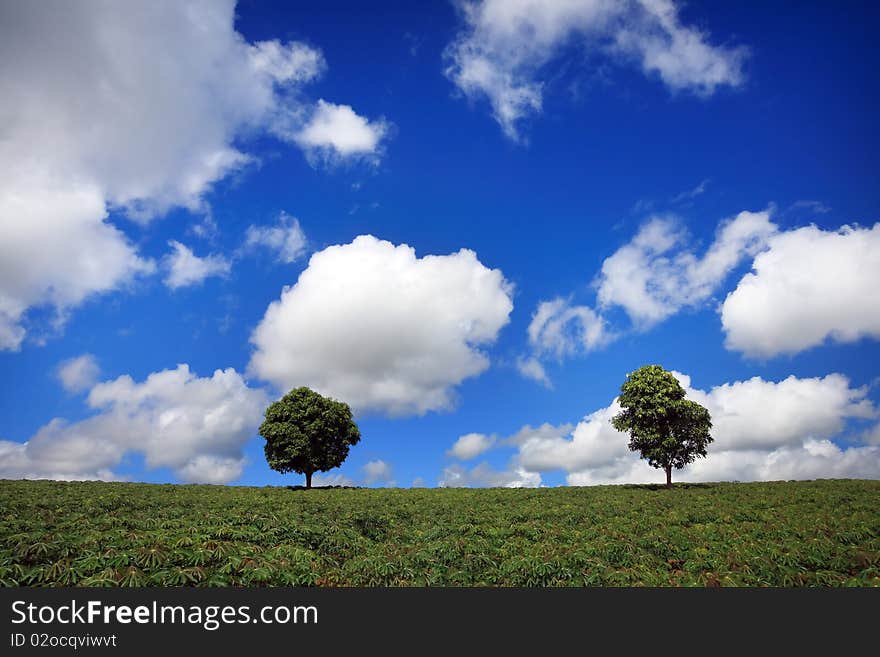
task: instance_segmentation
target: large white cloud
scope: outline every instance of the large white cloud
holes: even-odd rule
[[[206,208],[204,196],[217,181],[255,160],[239,146],[243,138],[263,129],[285,138],[298,117],[303,124],[314,109],[298,90],[326,68],[320,51],[301,43],[272,41],[249,43],[234,28],[235,0],[195,0],[191,2],[46,1],[4,3],[0,31],[0,119],[3,129],[0,154],[0,349],[18,349],[24,336],[27,309],[44,304],[56,308],[60,318],[90,295],[118,288],[152,266],[107,219],[109,210],[121,209],[131,218],[145,222],[175,206],[198,210]],[[346,137],[327,136],[327,147],[339,147],[338,158],[351,154]]]
[[[685,307],[697,305],[707,300],[735,267],[746,258],[753,256],[766,246],[768,238],[778,230],[770,218],[770,210],[759,212],[744,211],[720,224],[713,242],[701,257],[687,247],[687,235],[676,219],[668,217],[655,217],[643,226],[634,238],[604,261],[596,283],[599,306],[605,308],[616,306],[622,307],[637,326],[647,328],[667,318]]]
[[[821,378],[797,378],[792,376],[778,382],[765,381],[759,377],[714,387],[708,392],[691,387],[689,376],[676,373],[690,398],[706,406],[711,413],[713,442],[706,459],[699,459],[675,476],[691,481],[790,479],[829,477],[857,477],[880,478],[880,448],[871,445],[842,448],[829,441],[844,432],[848,420],[877,417],[877,409],[867,398],[867,387],[852,388],[846,376],[831,374]],[[569,484],[638,483],[657,481],[658,473],[627,448],[628,436],[615,430],[610,421],[620,409],[616,401],[587,416],[567,435],[545,426],[541,432],[523,430],[516,462],[528,472],[567,471]]]
[[[807,440],[799,445],[781,447],[771,450],[741,450],[711,453],[710,458],[700,460],[690,465],[681,473],[675,473],[673,477],[695,482],[726,481],[765,481],[845,478],[880,479],[880,449],[876,446],[856,446],[843,449],[829,440]],[[570,485],[585,485],[640,483],[658,483],[658,471],[632,455],[626,455],[611,464],[568,474],[566,482]]]
[[[465,379],[482,373],[490,364],[480,347],[493,343],[512,312],[512,290],[501,272],[484,266],[473,251],[463,249],[450,255],[417,257],[414,248],[360,235],[350,244],[332,246],[314,254],[295,285],[284,289],[280,299],[272,303],[250,338],[256,348],[248,370],[284,390],[304,384],[362,410],[373,409],[394,415],[422,413],[451,406],[453,388]]]
[[[39,174],[28,175],[23,169],[13,170],[17,157],[7,153],[11,140],[0,138],[0,349],[19,349],[26,334],[24,319],[29,308],[43,305],[53,307],[59,322],[63,322],[68,311],[79,304],[90,295],[125,286],[138,276],[155,271],[155,262],[140,257],[121,231],[105,222],[106,211],[102,195],[95,185],[73,186],[65,179],[40,178]],[[0,55],[0,68],[5,59]]]
[[[746,54],[745,49],[710,45],[707,35],[696,28],[683,25],[679,19],[677,4],[671,0],[622,0],[618,2],[598,0],[463,0],[459,4],[465,26],[446,50],[447,75],[463,93],[470,97],[485,97],[490,103],[494,117],[509,138],[516,140],[521,138],[519,123],[524,119],[541,111],[544,91],[542,68],[560,55],[567,46],[575,45],[582,51],[600,52],[618,61],[636,63],[646,74],[657,75],[672,91],[687,90],[706,95],[723,85],[738,86],[744,81],[742,67]]]
[[[676,375],[688,392],[688,397],[709,408],[712,416],[714,442],[711,447],[720,451],[732,449],[770,448],[797,444],[806,439],[824,439],[840,433],[848,418],[870,418],[875,416],[876,410],[867,396],[867,387],[852,388],[846,375],[834,373],[824,377],[802,378],[791,376],[777,382],[766,381],[759,377],[714,387],[707,393],[691,386],[689,377],[681,374]]]
[[[184,482],[226,483],[239,477],[244,465],[242,446],[255,434],[267,402],[267,396],[262,390],[249,388],[235,369],[216,370],[211,377],[198,377],[184,364],[174,369],[152,373],[141,383],[126,375],[94,386],[88,396],[88,404],[97,414],[76,423],[56,418],[41,428],[26,442],[0,441],[0,478],[107,479],[118,478],[114,471],[128,453],[142,454],[147,468],[168,467]]]
[[[768,357],[785,353],[795,353],[820,344],[829,339],[839,342],[852,342],[864,337],[880,338],[880,222],[871,228],[854,228],[846,226],[837,231],[826,231],[812,225],[780,234],[769,240],[769,248],[755,258],[752,272],[745,275],[734,290],[726,298],[721,309],[721,320],[726,336],[726,346],[751,356]]]

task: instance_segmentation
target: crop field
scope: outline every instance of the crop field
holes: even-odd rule
[[[0,481],[0,585],[9,586],[659,586],[880,586],[880,481],[828,480],[807,482],[680,484],[673,490],[646,486],[573,487],[538,489],[291,489],[88,482]]]

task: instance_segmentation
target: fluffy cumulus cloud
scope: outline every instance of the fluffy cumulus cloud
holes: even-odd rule
[[[155,268],[107,218],[116,209],[143,223],[177,205],[197,212],[205,208],[205,195],[217,181],[255,160],[239,146],[241,138],[263,129],[285,138],[296,116],[304,126],[310,115],[322,111],[305,101],[299,87],[320,75],[325,67],[321,52],[303,43],[271,41],[248,43],[234,28],[235,0],[196,0],[192,2],[47,2],[5,3],[0,27],[0,122],[4,127],[0,147],[0,349],[18,349],[25,336],[28,310],[42,305],[54,309],[59,319],[90,295],[116,289]],[[327,135],[325,146],[343,158],[364,148],[345,123],[341,136]],[[358,117],[350,109],[349,122],[356,124]]]
[[[551,382],[540,359],[549,356],[554,357],[559,360],[572,355],[591,351],[610,342],[614,337],[603,317],[587,306],[574,305],[567,299],[558,298],[539,303],[528,327],[528,340],[532,355],[521,357],[517,360],[517,368],[522,375],[551,387]]]
[[[239,477],[244,465],[243,446],[255,433],[267,401],[265,392],[249,388],[234,369],[216,370],[211,377],[198,377],[184,364],[174,369],[153,373],[140,383],[126,375],[92,387],[86,401],[95,414],[76,423],[55,418],[23,443],[0,440],[0,478],[105,479],[118,478],[114,471],[128,453],[142,454],[147,468],[168,467],[184,482],[226,483]]]
[[[756,357],[767,357],[798,352],[831,340],[838,342],[852,342],[864,337],[880,338],[880,222],[871,228],[844,227],[836,231],[825,231],[813,225],[779,234],[769,241],[768,249],[755,258],[752,271],[744,276],[722,305],[721,318],[728,348]]]
[[[809,226],[783,231],[772,221],[771,208],[760,212],[744,211],[720,223],[713,240],[701,254],[691,246],[688,233],[675,216],[656,216],[647,221],[633,238],[606,259],[594,281],[597,298],[596,308],[574,305],[562,298],[539,303],[528,329],[529,353],[517,359],[519,373],[549,387],[551,383],[543,362],[549,357],[561,358],[595,349],[614,339],[616,333],[606,320],[611,309],[622,308],[636,329],[645,331],[684,309],[703,307],[715,296],[738,266],[751,261],[751,269],[718,306],[726,347],[752,357],[767,358],[782,354],[793,354],[829,341],[844,343],[880,336],[880,293],[875,283],[880,277],[880,223],[870,227],[844,226],[835,231]]]
[[[514,434],[500,438],[494,434],[471,433],[460,436],[447,452],[447,456],[462,460],[470,460],[492,449],[508,446],[520,447],[526,442],[538,439],[548,441],[561,439],[571,433],[575,425],[570,424],[554,425],[545,423],[536,427],[527,424]]]
[[[539,351],[553,354],[560,357],[582,350],[591,350],[608,341],[610,337],[603,319],[588,307],[573,305],[560,297],[552,301],[540,303],[528,327],[529,343]]]
[[[714,387],[707,393],[692,387],[689,376],[677,375],[688,392],[688,397],[709,408],[712,415],[714,443],[713,448],[720,451],[731,449],[765,449],[798,444],[807,439],[823,439],[840,434],[848,418],[870,418],[876,415],[875,407],[866,397],[867,387],[851,388],[848,378],[840,374],[830,374],[821,378],[799,378],[791,376],[778,382],[765,381],[759,377]]]
[[[293,263],[305,255],[307,247],[307,239],[298,219],[282,211],[279,216],[276,224],[269,226],[260,226],[252,225],[248,227],[245,240],[245,249],[265,248],[274,254],[278,261],[287,264]]]
[[[466,96],[488,99],[494,117],[510,139],[521,139],[520,124],[522,120],[541,111],[544,91],[543,68],[573,46],[582,51],[597,52],[623,63],[630,62],[641,68],[645,74],[659,77],[671,91],[690,91],[703,95],[711,94],[720,86],[738,87],[744,81],[743,66],[746,55],[745,48],[711,44],[708,34],[681,22],[676,3],[671,0],[623,0],[619,2],[596,0],[464,0],[458,4],[465,26],[446,50],[446,74]]]
[[[506,470],[496,470],[486,463],[482,463],[469,469],[458,464],[454,464],[444,469],[438,482],[438,486],[451,488],[462,487],[495,487],[514,488],[537,487],[541,486],[542,479],[539,473],[527,471],[521,467],[516,467]]]
[[[165,283],[171,290],[197,285],[203,282],[206,278],[214,276],[227,276],[231,269],[231,263],[223,256],[214,254],[202,257],[196,256],[190,248],[177,241],[173,240],[168,243],[172,250],[164,259],[163,264],[166,270]]]
[[[88,296],[126,286],[139,276],[154,272],[155,263],[138,255],[135,248],[119,230],[105,222],[106,210],[102,195],[95,185],[72,187],[67,179],[37,179],[40,175],[28,176],[25,162],[17,162],[18,156],[4,152],[11,149],[10,138],[0,139],[0,350],[19,350],[26,335],[26,313],[31,307],[44,306],[54,309],[57,323],[62,323],[70,310],[84,301]],[[0,57],[0,71],[8,62],[8,58]]]
[[[482,454],[492,448],[496,441],[496,437],[478,433],[469,433],[459,437],[453,445],[447,452],[447,455],[460,460],[470,460]]]
[[[56,372],[58,379],[66,391],[77,393],[82,392],[92,387],[98,378],[100,368],[95,357],[91,354],[84,354],[78,357],[66,360],[59,365]]]
[[[601,348],[618,336],[605,317],[611,308],[622,308],[637,329],[646,330],[685,308],[703,305],[719,288],[736,266],[763,250],[777,230],[769,209],[761,212],[744,211],[720,223],[713,241],[701,256],[690,247],[688,235],[678,219],[672,216],[652,217],[629,242],[605,259],[594,282],[597,292],[597,308],[575,304],[563,297],[540,302],[528,327],[529,353],[517,359],[517,368],[522,375],[549,387],[553,386],[542,362],[549,358],[561,359]]]
[[[348,105],[339,105],[319,100],[306,124],[287,135],[304,150],[312,162],[320,162],[333,163],[345,158],[364,157],[375,159],[380,153],[380,146],[389,129],[388,123],[382,119],[371,121],[359,115]]]
[[[845,376],[838,374],[802,379],[791,376],[779,382],[766,381],[758,377],[715,387],[708,391],[692,388],[689,376],[676,373],[690,398],[706,406],[712,415],[714,440],[709,449],[709,456],[688,466],[677,477],[691,481],[798,479],[837,477],[880,478],[880,447],[868,444],[842,448],[830,440],[843,434],[850,419],[862,420],[877,417],[877,409],[867,397],[867,387],[853,388]],[[658,473],[627,448],[628,437],[611,427],[611,418],[620,410],[617,400],[587,416],[566,435],[550,426],[540,435],[531,435],[535,430],[524,431],[515,462],[529,472],[566,471],[568,483],[576,486],[609,483],[640,483],[657,481]]]
[[[417,257],[414,248],[362,235],[349,244],[332,246],[314,254],[295,285],[285,288],[280,299],[272,303],[250,338],[256,349],[248,366],[251,372],[284,390],[304,384],[362,410],[373,409],[393,415],[418,414],[451,406],[455,385],[486,370],[490,361],[481,348],[494,342],[512,310],[512,289],[500,271],[485,267],[474,252],[464,249],[450,255]]]
[[[699,256],[687,247],[687,234],[676,219],[669,217],[656,217],[647,222],[632,240],[604,261],[596,282],[598,303],[601,308],[622,307],[637,327],[647,328],[669,317],[685,307],[693,307],[707,300],[737,265],[766,247],[769,238],[776,233],[778,227],[771,221],[770,210],[758,212],[744,211],[720,224],[714,240],[703,255]]]
[[[391,465],[380,459],[375,459],[368,462],[362,467],[364,482],[369,485],[376,484],[382,484],[388,486],[393,486],[395,482],[393,478],[393,469]]]
[[[542,472],[562,469],[572,473],[598,467],[605,467],[616,462],[619,457],[628,457],[625,437],[614,430],[610,423],[611,418],[621,409],[615,402],[609,406],[591,414],[575,426],[567,436],[557,431],[547,431],[543,434],[526,436],[519,447],[518,459],[520,464],[529,471]]]

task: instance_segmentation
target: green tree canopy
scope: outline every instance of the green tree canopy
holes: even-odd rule
[[[265,420],[259,428],[260,435],[266,440],[265,455],[269,466],[274,470],[284,473],[292,471],[306,475],[306,487],[311,488],[312,473],[319,471],[323,472],[339,466],[347,458],[350,446],[357,444],[361,436],[348,404],[325,397],[306,387],[300,387],[290,391],[281,399],[269,405],[265,412]]]
[[[639,451],[652,467],[665,469],[667,477],[667,486],[672,487],[672,468],[680,469],[697,458],[707,456],[707,445],[713,440],[709,432],[712,426],[709,411],[699,404],[685,398],[685,391],[674,376],[660,365],[648,365],[630,373],[622,386],[619,401],[622,410],[612,420],[613,428],[630,434],[629,448],[633,451]]]

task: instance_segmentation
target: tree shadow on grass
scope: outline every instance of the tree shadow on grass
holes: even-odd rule
[[[287,485],[286,488],[293,491],[319,490],[336,489],[357,489],[362,488],[357,486],[332,485],[320,486],[313,486],[309,489],[302,485]]]
[[[657,491],[664,491],[669,490],[665,484],[625,484],[620,486],[625,489]],[[673,483],[673,490],[682,489],[714,489],[718,484],[708,483],[690,483],[682,482],[682,483]]]

